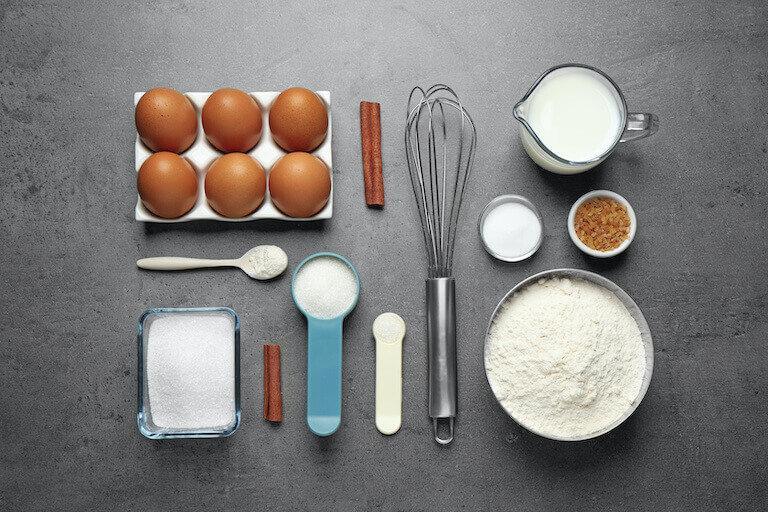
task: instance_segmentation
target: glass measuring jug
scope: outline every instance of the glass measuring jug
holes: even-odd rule
[[[592,168],[604,161],[620,143],[645,138],[657,132],[659,121],[657,115],[644,113],[629,113],[623,93],[612,79],[596,68],[581,64],[563,64],[549,69],[540,76],[514,108],[513,115],[520,123],[520,134],[524,149],[537,165],[552,172],[562,174],[576,174]]]

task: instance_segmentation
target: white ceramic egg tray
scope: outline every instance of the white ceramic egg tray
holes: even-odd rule
[[[179,155],[188,161],[196,171],[198,178],[198,197],[195,206],[185,215],[172,219],[167,219],[156,216],[145,207],[139,197],[135,209],[135,220],[144,222],[175,223],[197,220],[209,220],[229,222],[240,222],[261,219],[276,219],[290,221],[305,221],[331,218],[333,209],[333,186],[331,100],[329,91],[317,91],[318,96],[324,101],[328,115],[328,129],[326,137],[320,146],[310,153],[322,160],[330,170],[332,188],[328,202],[323,209],[312,217],[304,218],[290,217],[279,211],[271,200],[268,187],[263,203],[256,211],[245,217],[239,218],[231,218],[220,215],[209,206],[205,195],[204,184],[205,176],[209,168],[223,153],[209,143],[202,128],[201,111],[211,92],[191,92],[184,95],[193,103],[198,119],[198,130],[196,139],[190,148]],[[262,135],[257,145],[247,153],[260,163],[269,177],[270,170],[277,160],[288,153],[274,142],[269,127],[268,117],[270,107],[280,92],[252,92],[248,94],[256,100],[262,112],[263,124]],[[135,170],[138,171],[144,162],[153,152],[143,144],[137,134],[135,145]],[[138,103],[144,92],[135,92],[134,97],[134,106]]]

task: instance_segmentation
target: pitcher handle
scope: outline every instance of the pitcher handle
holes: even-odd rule
[[[659,119],[655,114],[643,113],[629,113],[627,119],[626,127],[620,139],[620,142],[626,142],[644,138],[652,135],[658,131]]]

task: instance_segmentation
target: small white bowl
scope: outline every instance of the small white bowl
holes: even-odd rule
[[[617,193],[606,190],[595,190],[580,197],[573,205],[570,210],[568,217],[568,232],[573,243],[583,252],[589,255],[600,258],[607,258],[615,256],[625,251],[634,239],[637,231],[637,219],[634,210],[628,201],[623,197]],[[581,241],[575,231],[574,223],[576,212],[579,206],[586,201],[597,197],[606,197],[614,200],[625,206],[630,219],[630,232],[628,238],[620,245],[616,248],[608,251],[599,251],[589,247]]]

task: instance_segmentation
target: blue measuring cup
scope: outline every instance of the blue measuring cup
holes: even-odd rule
[[[338,428],[341,422],[342,354],[342,327],[344,319],[356,306],[360,288],[359,277],[353,265],[346,259],[336,253],[322,252],[308,257],[297,266],[292,278],[291,291],[294,302],[307,319],[308,330],[307,423],[313,433],[320,436],[332,435]],[[320,257],[335,258],[346,264],[354,275],[357,286],[357,292],[351,306],[334,318],[317,318],[303,309],[296,297],[295,288],[296,277],[307,262]]]

